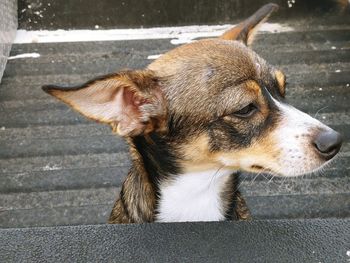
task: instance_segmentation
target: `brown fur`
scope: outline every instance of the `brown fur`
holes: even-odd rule
[[[285,95],[286,78],[284,74],[280,70],[276,70],[275,73],[276,78],[278,85],[279,91],[282,97],[286,96]]]
[[[274,11],[278,10],[278,5],[271,3],[267,4],[261,8],[255,13],[250,17],[235,27],[231,29],[224,33],[221,37],[222,39],[231,40],[239,40],[246,44],[246,45],[250,45],[252,42],[259,26],[261,24],[265,22],[271,14]]]

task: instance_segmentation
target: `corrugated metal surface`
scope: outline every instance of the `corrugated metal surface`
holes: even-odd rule
[[[130,262],[134,263],[155,262],[167,263],[171,262],[196,263],[232,262],[277,263],[312,263],[316,262],[335,263],[344,263],[349,261],[350,225],[350,219],[328,219],[314,220],[267,220],[248,222],[194,222],[165,224],[94,225],[86,226],[13,229],[0,229],[0,254],[3,262],[24,262],[28,263],[47,262]]]
[[[17,0],[0,0],[0,83],[6,65],[7,57],[10,53],[11,45],[15,37],[17,26]]]
[[[0,90],[0,227],[13,227],[105,223],[129,164],[127,149],[122,139],[111,135],[109,128],[88,121],[41,91],[41,85],[52,83],[77,84],[95,76],[123,68],[141,68],[149,63],[148,56],[163,53],[174,47],[168,39],[158,40],[147,40],[46,44],[17,44],[13,46],[12,55],[35,52],[40,54],[40,58],[15,59],[8,63]],[[283,69],[287,74],[289,84],[287,94],[289,102],[341,132],[346,137],[342,152],[337,161],[319,175],[292,179],[266,178],[262,176],[245,175],[241,186],[255,218],[305,218],[350,217],[350,205],[350,108],[350,33],[349,18],[344,17],[337,19],[287,21],[295,30],[290,32],[259,35],[254,49],[271,63]]]

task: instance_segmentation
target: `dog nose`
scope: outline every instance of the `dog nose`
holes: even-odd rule
[[[314,143],[315,147],[320,155],[327,160],[329,160],[335,156],[339,151],[341,147],[342,143],[342,137],[338,132],[331,130],[333,131],[323,131],[318,134],[317,135],[314,140]]]

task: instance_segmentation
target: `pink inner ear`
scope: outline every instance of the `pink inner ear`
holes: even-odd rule
[[[132,90],[128,88],[124,87],[118,93],[116,97],[117,103],[120,106],[121,110],[119,118],[118,132],[122,135],[131,134],[135,134],[140,133],[144,129],[144,125],[141,121],[141,115],[140,106],[146,103],[146,100],[140,97]]]
[[[122,91],[122,100],[121,104],[120,104],[122,108],[120,109],[123,111],[131,117],[131,116],[135,117],[140,115],[140,112],[139,107],[145,103],[145,100],[138,96],[137,96],[135,92],[128,88],[123,88]]]
[[[141,98],[140,98],[131,90],[127,88],[124,88],[123,91],[123,103],[126,107],[129,106],[133,106],[137,112],[137,106],[141,105]]]
[[[66,91],[58,90],[54,90],[51,94],[65,102],[84,115],[92,119],[102,122],[110,123],[115,121],[119,121],[120,115],[123,108],[122,103],[123,88],[119,88],[121,83],[117,80],[111,79],[110,80],[102,81],[94,83],[87,87],[76,90],[70,90]]]
[[[136,111],[139,111],[139,107],[145,104],[149,104],[150,103],[149,100],[146,99],[139,96],[134,92],[128,89],[124,89],[124,103],[127,105],[134,105]]]
[[[149,97],[144,98],[144,95],[140,94],[136,86],[132,86],[132,83],[124,82],[118,79],[110,78],[100,81],[91,82],[88,86],[79,89],[69,90],[63,90],[57,89],[51,91],[51,94],[65,102],[84,115],[99,122],[108,123],[115,127],[120,135],[136,135],[140,134],[149,126],[151,118],[163,115],[163,108],[161,103],[162,99],[157,93],[153,94],[148,94]]]

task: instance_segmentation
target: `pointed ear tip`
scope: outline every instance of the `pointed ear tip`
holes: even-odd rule
[[[58,91],[62,90],[59,86],[51,85],[45,85],[41,87],[43,91],[51,95],[53,95],[57,94]]]
[[[270,11],[277,11],[279,9],[279,5],[275,3],[269,3],[265,5],[270,9],[272,10]]]
[[[44,92],[51,94],[54,88],[54,86],[50,85],[45,85],[41,87]]]

